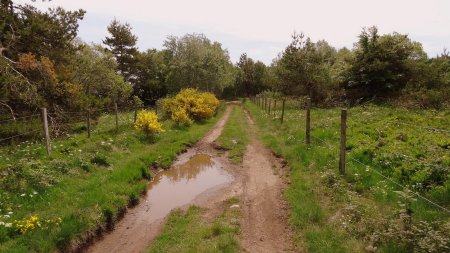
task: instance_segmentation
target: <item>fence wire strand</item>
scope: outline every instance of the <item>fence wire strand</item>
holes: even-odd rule
[[[417,125],[406,123],[401,122],[387,121],[389,123],[393,124],[409,126],[421,129],[425,129],[425,130],[441,132],[450,133],[450,130],[437,128],[428,127]]]
[[[12,139],[18,137],[28,135],[32,133],[35,133],[40,131],[42,130],[34,130],[32,131],[31,131],[24,133],[12,136],[6,138],[0,139],[0,143],[1,142]]]
[[[403,185],[399,183],[387,176],[370,166],[352,157],[350,157],[351,160],[365,167],[366,168],[370,168],[370,171],[372,171],[383,178],[398,186],[403,189],[406,188],[412,193],[423,200],[435,206],[448,213],[450,213],[450,210],[444,207],[425,197],[416,192],[411,190]]]
[[[0,123],[4,123],[14,121],[21,120],[19,119],[32,118],[38,116],[40,116],[40,114],[33,114],[33,115],[18,117],[14,118],[16,119],[12,119],[4,120],[0,121]]]

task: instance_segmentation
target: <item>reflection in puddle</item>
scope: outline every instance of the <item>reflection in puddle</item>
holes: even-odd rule
[[[212,160],[210,156],[205,154],[197,154],[185,163],[168,170],[158,173],[150,184],[145,199],[146,204],[148,204],[149,209],[147,210],[151,220],[156,220],[164,217],[173,209],[187,204],[200,194],[211,188],[232,181],[231,176],[221,168],[219,164]]]

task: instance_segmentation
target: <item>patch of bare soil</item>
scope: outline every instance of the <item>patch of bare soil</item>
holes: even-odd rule
[[[252,134],[251,142],[247,147],[243,160],[243,173],[244,171],[243,190],[241,200],[242,205],[241,230],[240,240],[245,252],[250,252],[261,253],[268,252],[272,253],[277,252],[295,252],[292,240],[292,232],[288,223],[288,207],[283,197],[283,191],[286,187],[281,177],[287,173],[286,168],[280,159],[276,157],[270,150],[263,146],[256,136]],[[253,133],[254,133],[256,128],[250,115],[246,112],[248,121]]]

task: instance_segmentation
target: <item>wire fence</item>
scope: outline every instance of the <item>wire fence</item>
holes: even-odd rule
[[[81,129],[87,128],[85,131],[92,131],[94,120],[97,125],[98,120],[106,116],[116,117],[118,125],[113,122],[109,124],[111,128],[115,127],[117,131],[118,126],[134,124],[136,114],[138,110],[147,109],[158,111],[156,107],[126,107],[110,106],[108,107],[96,108],[85,111],[55,111],[46,113],[46,124],[44,118],[43,113],[17,117],[0,121],[0,147],[13,145],[19,142],[34,139],[42,140],[46,138],[46,129],[48,129],[48,137],[54,140],[66,133],[71,131],[73,127],[78,127]],[[2,133],[2,129],[5,129]]]
[[[340,126],[341,126],[341,135],[339,139],[333,136],[333,140],[324,139],[312,134],[311,135],[310,114],[310,103],[303,101],[297,101],[296,103],[290,102],[290,110],[306,110],[305,117],[302,114],[297,117],[293,117],[292,120],[301,119],[305,118],[305,143],[310,145],[309,136],[329,149],[340,154],[339,161],[341,167],[341,163],[345,164],[349,164],[351,162],[344,162],[348,152],[346,148],[346,143],[347,135],[346,131],[347,127],[346,121],[347,109],[342,110]],[[262,111],[270,116],[273,114],[273,119],[280,119],[281,125],[287,119],[285,111],[286,109],[286,101],[289,100],[284,98],[274,99],[266,98],[259,96],[250,98],[250,100],[259,107]],[[373,173],[388,181],[403,190],[407,189],[410,194],[419,198],[434,207],[446,213],[450,213],[450,210],[437,202],[417,192],[412,190],[388,176],[379,171],[373,167],[349,155],[350,161],[364,167],[364,171]],[[400,122],[390,121],[384,121],[397,126],[401,125],[403,126],[412,127],[421,130],[431,131],[433,133],[439,132],[445,134],[450,133],[450,130]],[[435,167],[439,165],[428,163],[422,160],[403,154],[399,154],[411,161],[415,161],[431,167]],[[341,141],[340,146],[332,143],[337,140]],[[316,126],[315,129],[326,127],[322,125],[323,126]],[[369,138],[373,138],[365,133],[361,133]],[[329,121],[339,120],[336,117]],[[342,117],[344,113],[346,117]],[[276,116],[281,115],[279,118]]]

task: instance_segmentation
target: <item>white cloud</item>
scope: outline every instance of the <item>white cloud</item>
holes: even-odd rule
[[[98,34],[98,39],[88,38],[99,42],[104,37],[107,24],[106,20],[111,20],[114,16],[123,21],[128,21],[133,26],[140,27],[134,30],[140,38],[149,38],[148,34],[155,33],[160,39],[162,29],[167,29],[166,35],[179,32],[193,32],[211,34],[239,44],[239,40],[255,42],[243,50],[253,52],[267,63],[277,55],[271,47],[257,45],[259,40],[264,44],[271,43],[288,45],[292,31],[301,31],[315,40],[324,38],[333,45],[351,47],[362,27],[377,25],[382,33],[396,31],[409,34],[414,38],[441,38],[443,41],[421,41],[432,56],[446,46],[450,48],[450,35],[448,31],[450,24],[450,1],[442,0],[431,0],[427,1],[417,0],[380,0],[376,1],[362,0],[345,0],[335,1],[315,0],[280,0],[276,1],[258,0],[230,0],[226,1],[208,0],[163,0],[157,1],[129,0],[125,1],[111,0],[107,1],[103,0],[54,0],[49,2],[33,4],[42,7],[60,5],[67,9],[77,9],[82,8],[88,11],[87,17],[80,28],[80,35],[84,34],[83,29],[90,30],[91,35]],[[148,47],[160,47],[161,41],[156,46],[154,40],[148,40]],[[100,16],[105,19],[101,22],[94,22],[92,16]],[[234,61],[241,52],[230,51]],[[147,41],[140,41],[141,49]],[[235,45],[228,45],[229,48],[240,48]],[[147,25],[149,30],[142,29]]]

